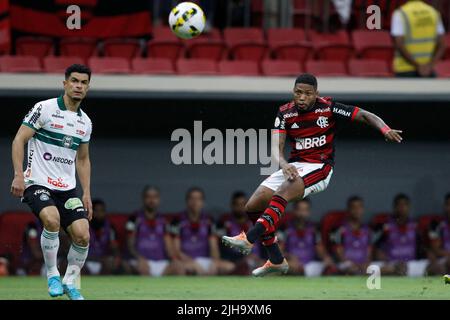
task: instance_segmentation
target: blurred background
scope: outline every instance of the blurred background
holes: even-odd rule
[[[409,215],[413,221],[432,214],[439,220],[443,217],[445,196],[450,190],[450,131],[448,127],[450,94],[450,0],[423,1],[435,7],[445,32],[435,36],[437,45],[447,44],[433,67],[433,73],[426,76],[399,77],[392,63],[397,46],[391,30],[392,13],[409,1],[396,0],[310,1],[306,0],[278,1],[248,0],[236,1],[216,0],[196,1],[205,11],[207,22],[205,33],[192,41],[175,38],[167,24],[168,13],[179,1],[153,1],[85,0],[81,1],[57,0],[1,0],[0,5],[0,88],[3,124],[0,128],[0,213],[0,253],[9,258],[12,273],[19,268],[21,251],[28,224],[34,220],[27,207],[9,195],[12,172],[10,145],[23,117],[36,102],[61,95],[64,69],[72,63],[85,63],[93,70],[91,90],[82,106],[92,120],[94,129],[91,143],[92,177],[92,196],[103,200],[125,248],[126,221],[133,212],[143,206],[141,191],[146,184],[159,187],[161,200],[158,211],[164,214],[176,214],[184,210],[186,191],[194,185],[204,189],[204,209],[217,223],[230,209],[232,193],[241,190],[248,197],[264,178],[259,172],[261,165],[174,165],[170,157],[172,148],[171,133],[179,127],[193,132],[194,121],[202,120],[204,129],[271,128],[279,106],[290,100],[295,77],[302,72],[310,72],[318,76],[321,95],[334,97],[339,102],[360,106],[381,116],[393,128],[404,130],[404,141],[401,145],[386,144],[378,132],[359,125],[350,126],[342,131],[337,141],[336,164],[332,181],[326,192],[313,196],[310,220],[320,224],[330,212],[347,211],[347,198],[356,194],[364,199],[363,221],[369,223],[379,215],[393,212],[393,197],[400,192],[410,197]],[[66,28],[67,7],[74,4],[81,8],[81,30]],[[380,30],[367,30],[367,9],[372,4],[380,7]],[[425,225],[421,232],[426,235],[429,226]]]

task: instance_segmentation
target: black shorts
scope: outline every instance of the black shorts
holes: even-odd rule
[[[39,215],[42,209],[49,206],[55,206],[58,210],[60,218],[60,224],[67,232],[67,228],[75,221],[81,219],[87,219],[87,213],[76,193],[76,189],[65,191],[57,191],[38,185],[33,185],[25,189],[22,201],[27,204],[35,215],[39,218]]]

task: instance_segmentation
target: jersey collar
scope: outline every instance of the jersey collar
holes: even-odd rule
[[[62,95],[57,98],[57,102],[59,109],[63,111],[67,111],[67,109],[64,102],[63,97]],[[81,113],[80,106],[77,111],[78,116],[79,116],[83,115]]]

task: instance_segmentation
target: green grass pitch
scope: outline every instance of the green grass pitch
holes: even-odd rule
[[[381,289],[369,290],[366,286],[367,277],[325,277],[315,278],[293,277],[288,276],[259,278],[245,277],[167,277],[157,278],[130,276],[103,277],[83,276],[81,282],[81,291],[85,298],[90,300],[99,299],[183,299],[242,300],[240,299],[258,300],[267,299],[271,300],[282,299],[305,300],[316,299],[320,300],[329,299],[407,299],[450,299],[450,285],[445,285],[441,277],[408,278],[404,277],[381,277]],[[6,277],[0,279],[0,300],[7,299],[52,299],[47,295],[46,280],[41,277]],[[68,299],[64,296],[56,299]]]

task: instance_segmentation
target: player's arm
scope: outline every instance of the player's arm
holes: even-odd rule
[[[91,220],[93,212],[92,208],[92,204],[90,190],[91,165],[89,155],[89,143],[81,143],[78,149],[77,154],[76,163],[76,167],[78,175],[83,192],[82,201],[85,208],[88,212],[88,219]]]
[[[14,196],[19,197],[23,196],[23,194],[25,187],[24,176],[23,171],[24,151],[24,147],[27,142],[32,138],[36,131],[32,128],[26,125],[22,124],[19,129],[12,143],[12,159],[14,170],[14,178],[12,182],[11,188],[11,192]]]
[[[275,126],[280,128],[277,128],[273,131],[272,136],[272,150],[275,150],[275,152],[272,152],[272,158],[273,163],[277,163],[282,170],[285,177],[289,180],[293,180],[299,176],[298,172],[295,167],[286,160],[284,156],[284,152],[286,140],[286,132],[284,129],[284,120],[280,120],[276,120],[276,125],[278,121],[280,121],[281,125]],[[277,119],[280,119],[281,116],[277,116]]]
[[[392,129],[378,116],[370,112],[360,108],[354,117],[354,121],[364,123],[380,131],[385,137],[386,141],[390,141],[399,143],[402,141],[402,137],[400,136],[401,130]]]

